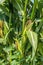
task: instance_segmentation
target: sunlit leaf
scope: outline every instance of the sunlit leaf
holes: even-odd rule
[[[37,35],[35,32],[28,30],[27,33],[28,38],[32,46],[32,60],[34,57],[36,52],[38,40]]]

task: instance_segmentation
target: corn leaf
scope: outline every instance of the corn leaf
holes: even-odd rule
[[[31,42],[32,48],[32,60],[34,57],[36,52],[38,40],[37,38],[37,34],[35,32],[28,30],[27,32],[27,36],[29,40],[30,44]]]

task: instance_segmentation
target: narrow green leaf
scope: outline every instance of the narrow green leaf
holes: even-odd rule
[[[34,3],[31,15],[30,19],[31,17],[31,20],[34,20],[35,13],[38,2],[38,0],[34,0]]]
[[[36,52],[38,40],[37,38],[37,34],[35,32],[28,30],[27,32],[27,36],[32,46],[32,60],[34,57]]]

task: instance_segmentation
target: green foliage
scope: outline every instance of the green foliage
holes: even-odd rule
[[[31,1],[33,0],[3,0],[1,1],[0,2],[0,65],[43,65],[43,0],[34,0],[34,2]],[[3,20],[3,24],[2,22]]]

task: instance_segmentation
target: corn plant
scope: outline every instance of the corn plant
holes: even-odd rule
[[[43,0],[1,0],[3,1],[0,0],[0,65],[43,65]]]

